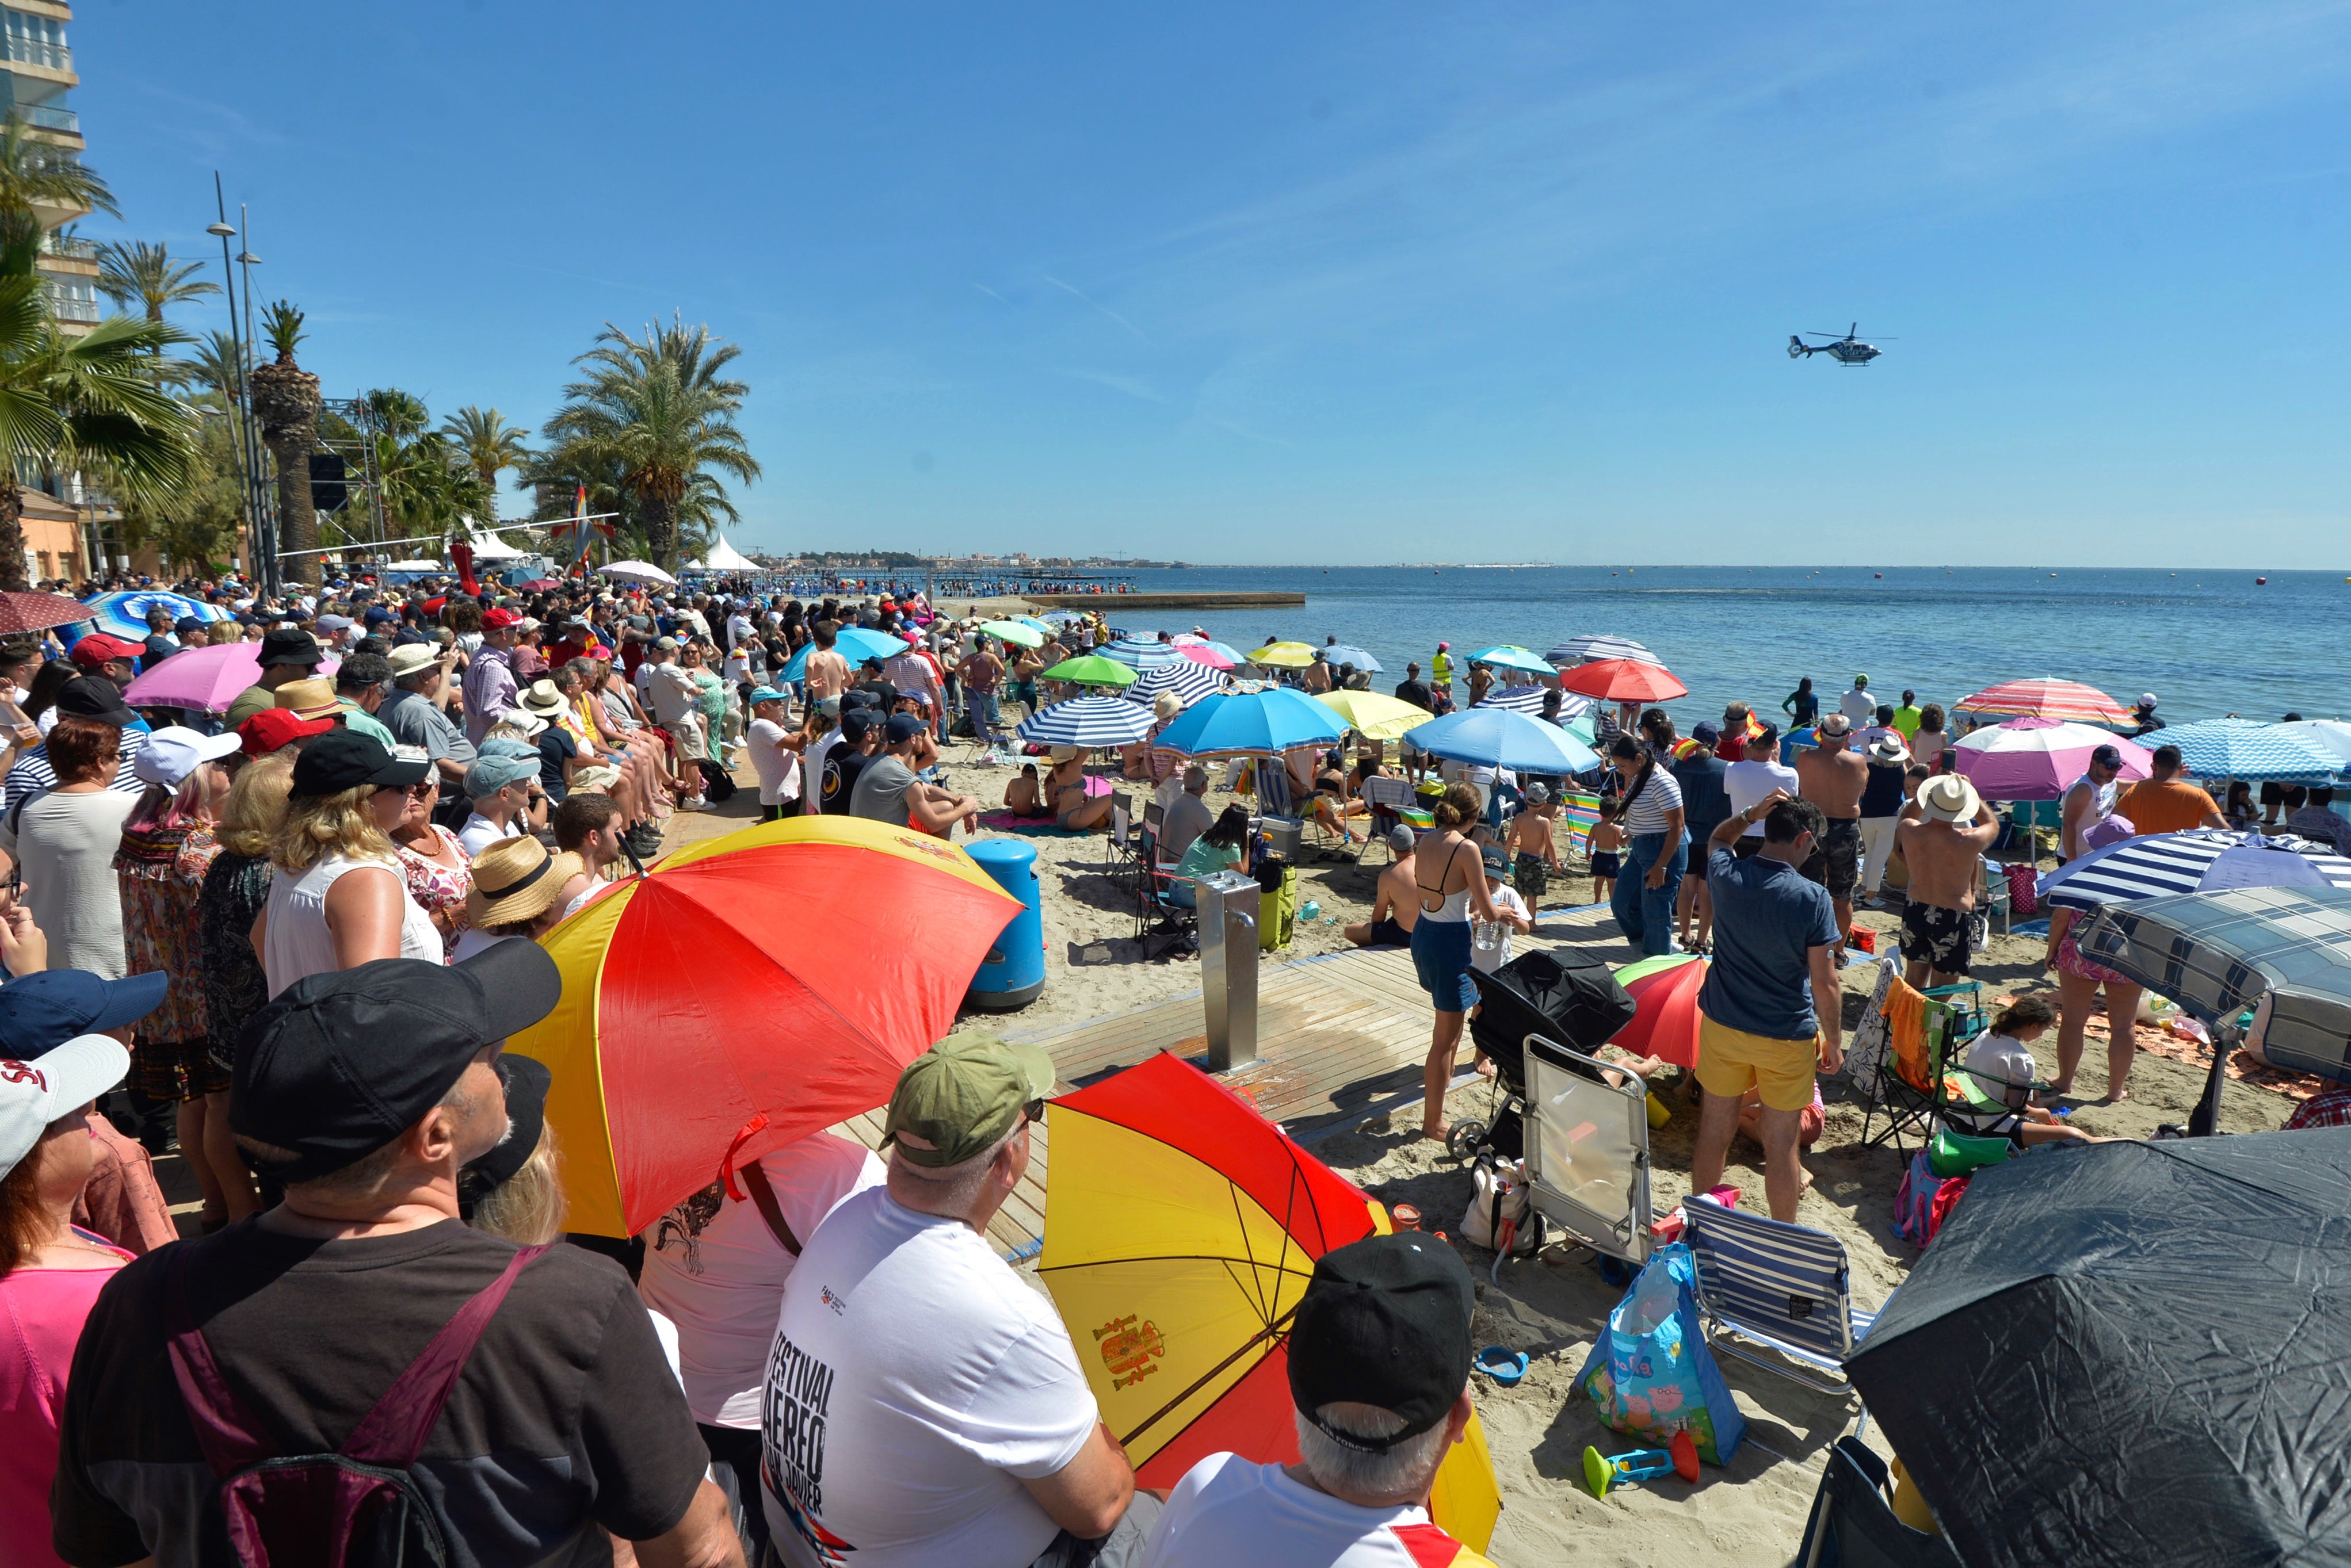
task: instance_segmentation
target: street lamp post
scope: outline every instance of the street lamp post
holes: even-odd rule
[[[249,560],[264,596],[275,593],[277,576],[275,535],[265,506],[256,441],[250,425],[251,412],[246,361],[246,335],[240,335],[236,296],[236,274],[228,242],[238,232],[225,222],[225,197],[217,171],[215,174],[217,221],[206,232],[221,238],[234,365],[233,410],[247,515]],[[249,261],[246,271],[249,317]]]

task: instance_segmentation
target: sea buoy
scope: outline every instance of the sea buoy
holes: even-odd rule
[[[2257,586],[2266,586],[2267,581],[2266,576],[2258,576],[2254,579]]]
[[[1881,572],[1874,573],[1874,577],[1881,580],[1885,575]]]

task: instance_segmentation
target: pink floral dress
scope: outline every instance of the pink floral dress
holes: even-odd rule
[[[473,885],[469,868],[453,870],[396,841],[394,846],[409,896],[429,914],[447,919],[443,933],[444,961],[453,950],[458,936],[468,927],[467,898]],[[431,831],[437,834],[463,867],[469,867],[469,858],[455,834],[434,823]]]

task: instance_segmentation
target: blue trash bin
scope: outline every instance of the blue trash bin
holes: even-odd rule
[[[1045,982],[1040,886],[1035,866],[1037,852],[1031,845],[1012,838],[971,843],[967,853],[993,879],[1021,904],[981,962],[969,988],[967,1001],[974,1006],[987,1011],[1012,1011],[1025,1006],[1041,992]]]

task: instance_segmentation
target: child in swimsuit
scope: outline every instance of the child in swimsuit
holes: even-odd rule
[[[1603,800],[1599,806],[1599,820],[1591,830],[1587,841],[1589,867],[1593,882],[1593,902],[1607,902],[1611,897],[1614,883],[1621,868],[1621,853],[1625,842],[1625,833],[1617,819],[1622,808],[1616,800]]]

